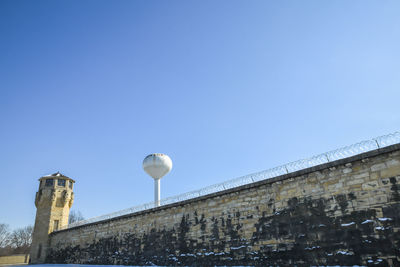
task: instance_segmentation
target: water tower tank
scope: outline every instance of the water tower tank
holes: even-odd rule
[[[172,161],[167,155],[160,153],[154,153],[154,154],[147,155],[143,161],[143,167],[144,171],[154,179],[154,196],[155,206],[160,206],[160,179],[168,173],[172,168]]]

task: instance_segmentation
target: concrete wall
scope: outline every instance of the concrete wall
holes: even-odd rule
[[[29,254],[17,254],[19,255],[1,256],[0,257],[0,265],[16,265],[25,264],[29,263]]]
[[[175,204],[53,233],[50,237],[50,249],[47,254],[47,262],[55,263],[109,264],[144,265],[249,265],[337,265],[400,265],[400,144],[389,147],[271,179]]]

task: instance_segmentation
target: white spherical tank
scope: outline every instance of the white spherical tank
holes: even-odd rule
[[[147,156],[143,161],[143,168],[145,172],[151,176],[154,180],[154,202],[156,207],[160,205],[160,179],[168,173],[172,168],[172,162],[170,158],[166,155],[161,153],[155,153]]]
[[[147,155],[143,161],[143,168],[147,174],[149,174],[152,178],[157,179],[159,179],[166,175],[172,168],[172,160],[167,155],[160,153],[155,153],[153,154]]]

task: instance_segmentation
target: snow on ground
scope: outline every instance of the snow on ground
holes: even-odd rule
[[[37,264],[33,265],[14,265],[13,267],[21,266],[28,267],[97,267],[114,266],[112,267],[119,266],[128,267],[130,266],[120,265],[91,265],[73,264]],[[334,266],[323,266],[326,267],[341,267],[340,265],[336,265]],[[352,267],[361,267],[363,266],[355,265]],[[243,266],[229,266],[232,267],[245,267]],[[379,262],[383,260],[379,259],[377,261]],[[135,267],[142,267],[140,266],[132,266]],[[156,265],[152,265],[150,266],[154,266]]]

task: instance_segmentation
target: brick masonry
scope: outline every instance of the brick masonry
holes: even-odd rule
[[[32,242],[30,250],[30,263],[43,263],[46,259],[46,250],[48,249],[49,239],[49,234],[60,227],[68,225],[69,211],[73,203],[74,195],[72,191],[74,181],[71,179],[59,173],[55,173],[55,174],[39,178],[40,183],[38,191],[35,198],[35,205],[37,209],[34,228],[32,238]],[[61,183],[58,183],[59,179]],[[47,183],[48,180],[51,183]]]
[[[279,265],[283,266],[296,265],[343,265],[400,266],[400,144],[303,170],[290,174],[166,206],[119,217],[104,221],[55,232],[50,235],[46,262],[52,263],[107,264],[138,265],[197,265],[201,266],[222,265]]]

